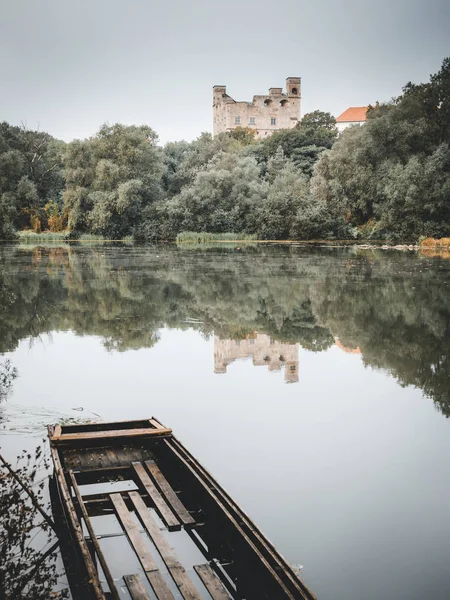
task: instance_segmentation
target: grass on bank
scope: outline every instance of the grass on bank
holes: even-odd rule
[[[233,232],[217,233],[195,232],[188,231],[179,233],[176,238],[176,243],[183,244],[183,243],[192,244],[202,244],[214,242],[232,242],[253,241],[257,239],[256,235],[252,234],[238,233]]]
[[[128,243],[132,243],[133,239],[129,236],[119,240],[108,240],[102,236],[87,234],[83,234],[75,239],[68,231],[58,232],[46,232],[38,233],[28,230],[18,231],[19,243],[24,244],[40,244],[64,242],[64,243],[71,242],[92,243],[118,241]]]

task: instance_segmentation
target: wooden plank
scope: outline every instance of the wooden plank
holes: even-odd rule
[[[158,467],[155,462],[149,461],[145,461],[145,464],[151,475],[156,482],[161,491],[184,526],[191,526],[195,525],[195,521],[184,506],[175,492]]]
[[[230,600],[230,597],[225,588],[220,580],[209,565],[209,564],[195,565],[194,569],[204,585],[207,589],[213,599],[214,600]]]
[[[127,507],[120,494],[110,494],[110,498],[116,512],[116,514],[137,556],[156,595],[159,600],[175,600],[173,595],[160,573],[158,568],[151,555]]]
[[[171,428],[162,428],[158,429],[152,428],[137,428],[135,429],[109,430],[105,431],[94,431],[73,433],[69,433],[58,435],[54,435],[49,439],[53,442],[78,441],[102,439],[127,438],[146,437],[158,435],[167,435],[172,433]]]
[[[93,431],[104,431],[116,429],[130,429],[147,427],[150,419],[131,420],[120,420],[112,422],[102,422],[104,421],[78,424],[64,425],[63,426],[64,433],[69,433]]]
[[[70,469],[69,474],[72,484],[80,509],[98,558],[107,581],[112,597],[116,600],[120,600],[120,597],[116,587],[108,565],[104,556],[97,538],[79,489],[73,471]]]
[[[179,456],[186,466],[200,481],[205,489],[211,496],[215,496],[219,506],[225,508],[224,514],[231,511],[236,528],[241,528],[246,538],[251,537],[250,543],[254,549],[258,543],[258,553],[262,549],[268,554],[273,565],[273,571],[286,576],[301,598],[308,600],[317,600],[315,595],[311,591],[295,573],[290,565],[248,516],[216,481],[212,476],[186,448],[173,436],[171,440],[165,439],[163,443]],[[248,537],[244,532],[248,531]]]
[[[80,470],[81,466],[81,460],[78,452],[71,452],[69,453],[65,453],[64,458],[66,469],[69,468],[75,471],[76,471]]]
[[[89,583],[92,587],[95,597],[99,600],[105,600],[105,596],[100,583],[95,566],[93,562],[83,534],[81,526],[78,519],[64,475],[63,470],[57,449],[51,445],[50,449],[61,494],[65,507],[85,564],[89,578]]]
[[[163,429],[165,428],[159,421],[154,418],[151,418],[149,421],[150,424],[154,427],[158,429]]]
[[[119,461],[118,458],[117,454],[113,448],[107,448],[106,450],[106,454],[109,460],[110,466],[111,467],[113,468],[117,466]]]
[[[132,465],[139,479],[152,500],[158,513],[166,525],[171,530],[180,529],[181,526],[176,516],[174,515],[145,470],[141,462],[133,462]]]
[[[279,575],[275,570],[275,565],[271,564],[255,543],[254,535],[257,531],[255,527],[249,532],[253,539],[244,531],[245,519],[241,517],[241,523],[237,519],[239,518],[234,506],[227,501],[226,494],[221,495],[221,489],[214,481],[193,456],[176,440],[174,444],[165,439],[165,443],[172,452],[185,466],[197,480],[216,505],[222,512],[239,534],[252,550],[282,591],[286,598],[293,600],[297,597],[303,598],[305,600],[309,600],[314,597],[308,594],[310,590],[302,590],[295,581],[296,592],[300,592],[300,596],[294,596]],[[276,558],[271,551],[271,558]]]
[[[146,572],[158,571],[158,568],[151,555],[135,523],[132,518],[131,514],[120,494],[114,493],[109,496],[119,520],[143,567]]]
[[[124,575],[124,579],[129,592],[133,600],[150,600],[150,597],[147,592],[138,574],[131,574],[129,575]]]
[[[184,568],[177,560],[171,548],[153,519],[149,510],[140,496],[138,492],[130,492],[129,496],[141,521],[148,533],[181,593],[185,600],[201,600],[201,597],[193,584],[189,578]]]

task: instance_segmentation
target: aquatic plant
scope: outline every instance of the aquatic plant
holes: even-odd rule
[[[231,232],[218,233],[198,232],[186,231],[178,234],[176,238],[176,243],[188,243],[201,244],[219,241],[249,241],[256,240],[257,236],[254,234],[250,234]]]

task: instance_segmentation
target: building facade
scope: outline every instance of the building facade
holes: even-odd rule
[[[219,374],[226,373],[228,366],[236,360],[251,358],[254,366],[265,366],[271,371],[280,371],[284,365],[284,377],[286,383],[297,383],[299,378],[298,369],[299,367],[298,344],[289,344],[276,341],[266,334],[261,334],[256,332],[241,340],[221,339],[215,335],[214,340],[214,373]]]
[[[250,128],[256,130],[256,138],[263,138],[278,130],[294,128],[299,121],[301,114],[301,77],[291,77],[286,79],[286,94],[282,88],[269,88],[269,95],[254,95],[252,102],[236,101],[226,93],[226,87],[217,85],[213,87],[213,135],[232,130],[238,127]]]
[[[339,133],[342,133],[347,127],[356,125],[359,126],[363,125],[367,119],[367,114],[368,106],[361,107],[350,107],[340,115],[336,120],[336,126]]]

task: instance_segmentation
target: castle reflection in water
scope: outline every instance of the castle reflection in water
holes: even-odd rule
[[[280,371],[283,365],[285,368],[285,381],[289,383],[294,383],[298,382],[298,356],[299,344],[289,344],[276,341],[266,334],[255,333],[246,336],[246,338],[239,340],[221,339],[216,336],[214,338],[214,373],[226,373],[228,365],[237,359],[252,358],[253,365],[258,366],[267,366],[270,371]]]
[[[286,383],[297,383],[299,379],[298,371],[299,361],[299,344],[282,343],[273,339],[268,335],[255,332],[240,340],[224,339],[214,336],[214,372],[218,374],[226,373],[229,365],[236,360],[251,358],[254,366],[267,366],[270,371],[280,371],[284,365],[284,378]],[[335,346],[346,353],[361,354],[360,347],[350,348],[343,345],[339,339],[335,337]]]

